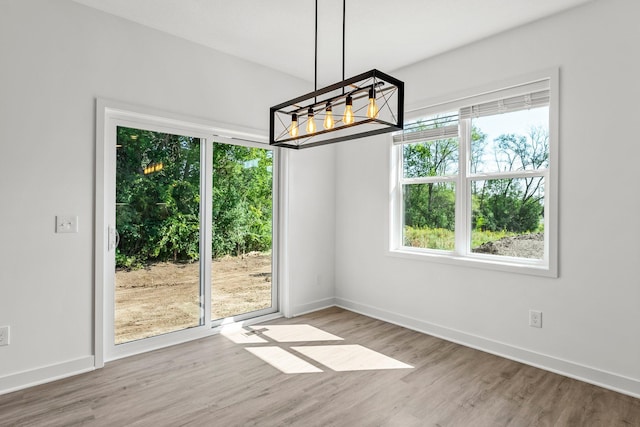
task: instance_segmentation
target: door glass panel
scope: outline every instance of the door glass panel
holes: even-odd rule
[[[116,226],[119,236],[119,243],[116,250],[114,334],[115,345],[201,325],[204,321],[201,309],[203,300],[199,266],[200,254],[200,140],[196,138],[124,127],[117,127]]]
[[[212,296],[211,300],[212,320],[231,317],[272,307],[272,212],[273,152],[267,149],[248,147],[219,143],[214,143],[213,152],[213,204],[212,227]]]

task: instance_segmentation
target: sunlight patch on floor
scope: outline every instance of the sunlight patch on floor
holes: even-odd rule
[[[264,343],[269,342],[262,338],[252,330],[248,330],[242,327],[241,324],[233,325],[235,324],[230,324],[222,327],[220,334],[237,344],[251,344]]]
[[[335,371],[352,371],[373,370],[396,369],[404,369],[413,368],[412,366],[367,348],[360,345],[326,345],[322,346],[299,346],[290,348],[330,368]]]
[[[298,342],[321,341],[343,340],[344,339],[310,325],[302,324],[304,325],[268,325],[258,326],[253,328],[259,333],[277,342]]]
[[[245,349],[270,365],[287,374],[325,372],[315,364],[338,372],[374,370],[410,369],[414,367],[360,345],[334,344],[320,345],[299,345],[305,343],[333,341],[344,341],[344,339],[318,328],[306,324],[290,325],[266,325],[246,326],[239,323],[224,325],[220,334],[238,345],[249,344]],[[304,356],[307,360],[300,357],[294,353]],[[286,343],[299,343],[291,346]]]
[[[314,373],[323,372],[322,370],[294,355],[279,347],[271,346],[266,346],[262,347],[245,348],[250,352],[267,363],[278,369],[284,373],[290,374],[301,373]]]

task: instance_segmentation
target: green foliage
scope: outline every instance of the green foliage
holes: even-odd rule
[[[405,177],[410,178],[451,175],[457,173],[458,152],[458,144],[457,139],[444,139],[403,145],[403,152],[404,159],[403,164]]]
[[[453,250],[455,245],[455,234],[453,230],[426,227],[422,228],[416,228],[409,226],[405,226],[404,233],[404,245],[412,247],[445,250]],[[507,237],[517,235],[518,233],[503,231],[483,231],[476,230],[472,234],[471,248],[475,248],[489,241],[495,241]]]
[[[199,217],[200,144],[198,139],[137,129],[118,127],[117,134],[116,218],[117,228],[120,235],[120,243],[117,249],[116,262],[117,267],[137,268],[151,261],[177,260],[192,261],[198,258],[196,231],[196,252],[193,251],[193,231],[187,231]],[[156,172],[144,173],[152,164],[161,166]],[[188,236],[188,241],[178,241]]]
[[[213,242],[212,246],[214,257],[220,257],[228,254],[237,255],[252,251],[267,251],[271,249],[272,241],[272,151],[262,149],[215,143],[213,158]]]
[[[199,220],[197,216],[190,214],[185,214],[178,212],[164,220],[158,232],[159,239],[155,245],[151,255],[155,259],[165,260],[170,259],[174,261],[181,260],[188,260],[190,261],[199,259]]]
[[[455,194],[452,183],[429,183],[427,184],[419,184],[407,185],[404,189],[405,211],[405,224],[412,227],[421,228],[427,227],[432,228],[440,228],[450,230],[454,230],[455,220]]]
[[[405,226],[404,235],[404,246],[443,250],[453,250],[455,245],[455,234],[453,229],[435,228],[424,227],[420,228],[416,228],[409,226]]]
[[[122,127],[118,127],[116,194],[116,219],[120,240],[116,253],[116,266],[123,268],[139,268],[151,262],[171,260],[189,262],[198,260],[200,240],[200,140],[195,138]],[[249,251],[268,251],[271,247],[271,208],[272,158],[269,150],[215,143],[213,158],[213,238],[212,247],[214,256],[235,255]],[[149,165],[160,165],[155,172],[149,173]]]
[[[540,231],[544,206],[544,184],[542,176],[532,177],[479,180],[471,180],[472,224],[474,238],[481,244],[487,241],[481,239],[498,239],[505,236]],[[413,246],[446,249],[452,249],[455,220],[455,186],[452,182],[432,180],[435,182],[408,184],[403,187],[405,238]],[[495,157],[497,172],[509,172],[521,170],[534,170],[548,167],[548,132],[540,128],[532,128],[527,135],[504,134],[494,139],[492,151]],[[403,145],[403,171],[405,178],[437,177],[457,174],[458,154],[457,139],[445,139]],[[483,164],[483,154],[487,147],[487,135],[475,126],[471,130],[471,150],[469,162],[471,173],[476,173]],[[438,127],[439,121],[434,119],[429,126]]]
[[[530,130],[528,135],[503,134],[497,137],[494,141],[495,148],[500,155],[500,162],[506,170],[517,170],[538,169],[542,167],[548,167],[549,158],[548,131],[535,127]]]
[[[473,221],[472,225],[475,230],[486,231],[499,231],[504,230],[517,233],[523,233],[532,232],[538,229],[543,212],[543,207],[539,198],[527,196],[523,187],[533,180],[541,180],[537,178],[515,179],[502,179],[485,181],[482,189],[473,196]]]
[[[451,182],[442,181],[419,184],[405,185],[404,190],[405,216],[405,224],[410,227],[417,228],[442,229],[453,231],[455,223],[455,185]],[[450,176],[458,173],[458,160],[459,150],[457,138],[446,138],[403,145],[403,171],[405,178],[417,178],[445,176]],[[427,122],[419,123],[414,127],[414,131],[421,131],[453,124],[448,116],[443,116]],[[481,152],[486,144],[486,135],[474,127],[472,131],[472,149]],[[479,155],[473,157],[478,159]]]
[[[124,268],[130,270],[140,269],[144,266],[137,256],[128,256],[122,253],[119,248],[117,248],[115,258],[117,268]]]

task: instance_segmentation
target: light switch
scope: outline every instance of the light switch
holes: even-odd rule
[[[72,215],[56,215],[56,233],[78,233],[78,216]]]

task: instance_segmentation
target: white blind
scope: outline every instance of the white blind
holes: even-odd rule
[[[459,113],[460,119],[474,118],[499,114],[529,109],[549,105],[549,90],[543,90],[535,92],[501,99],[494,101],[482,103],[461,108]]]
[[[458,136],[458,126],[457,123],[455,125],[451,125],[428,129],[420,130],[411,130],[409,129],[393,136],[393,140],[394,144],[401,144],[411,142],[424,142],[442,139],[457,138]]]
[[[407,124],[402,132],[397,133],[393,135],[393,140],[394,144],[412,143],[433,141],[441,139],[457,138],[459,133],[458,120],[458,111],[449,113],[436,115],[427,119],[420,120]]]
[[[534,80],[529,83],[511,86],[503,89],[483,92],[477,95],[469,96],[448,102],[440,103],[414,111],[414,114],[420,111],[429,114],[440,113],[429,118],[410,123],[406,126],[404,130],[393,135],[393,143],[398,144],[433,141],[440,139],[454,138],[459,136],[459,120],[494,115],[540,107],[550,105],[550,79]],[[444,113],[448,111],[452,113]]]

